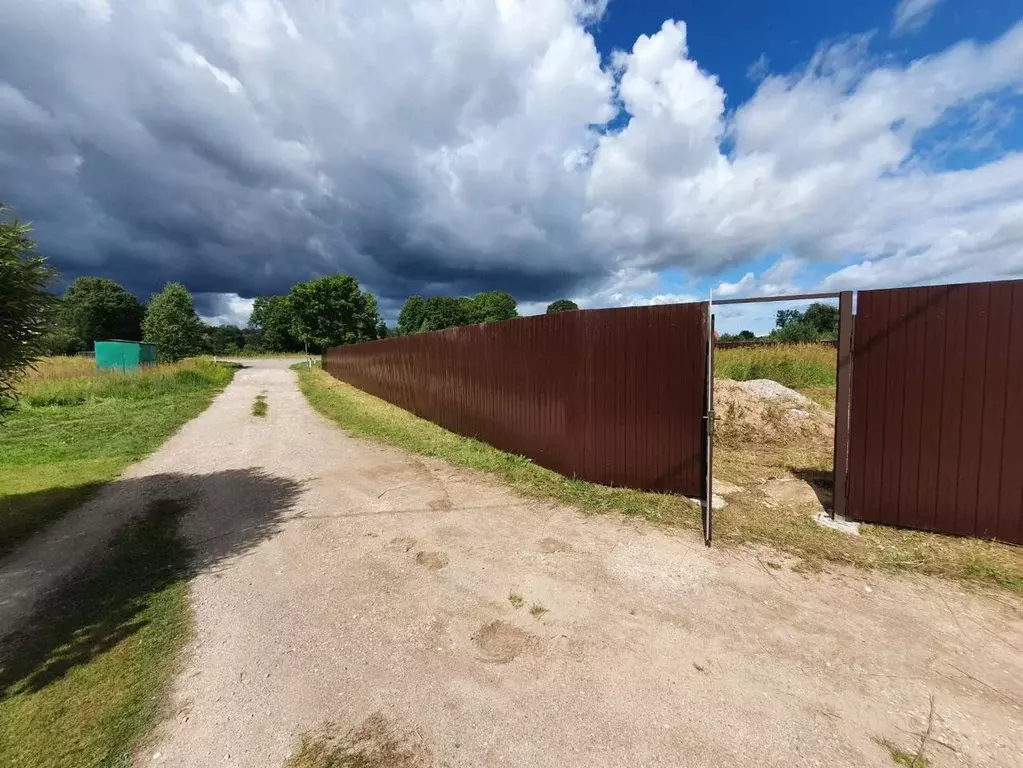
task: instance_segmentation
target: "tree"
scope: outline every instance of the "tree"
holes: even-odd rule
[[[407,298],[402,307],[399,313],[397,324],[397,331],[398,335],[405,335],[421,332],[425,316],[426,302],[420,295],[414,295]]]
[[[479,292],[473,297],[461,297],[439,296],[424,300],[421,296],[411,296],[405,302],[399,315],[397,329],[399,334],[417,333],[423,331],[430,331],[472,324],[497,322],[518,317],[516,300],[508,293],[501,291]]]
[[[814,303],[809,306],[803,316],[803,321],[815,329],[821,338],[837,338],[840,316],[839,307],[830,304]]]
[[[109,339],[142,340],[142,322],[145,312],[143,305],[134,295],[112,280],[98,277],[79,277],[69,287],[60,303],[57,318],[57,332],[75,341],[76,350],[92,350],[95,340]]]
[[[376,299],[370,293],[361,290],[356,278],[346,275],[332,275],[292,286],[289,301],[292,317],[292,333],[300,341],[307,343],[317,352],[332,346],[362,342],[377,338],[377,329],[380,319]]]
[[[54,297],[53,306],[50,312],[51,321],[47,330],[40,341],[41,353],[50,356],[65,356],[74,355],[84,350],[85,346],[81,340],[74,332],[67,328],[59,321],[60,313],[60,299]]]
[[[483,293],[478,293],[472,298],[469,310],[470,322],[481,323],[498,322],[518,317],[516,300],[508,293],[497,290]]]
[[[818,340],[822,337],[811,325],[801,321],[788,324],[771,332],[770,336],[771,340],[789,342],[810,342]]]
[[[776,314],[776,327],[780,329],[794,323],[801,322],[803,315],[798,309],[785,309],[783,310],[778,310]]]
[[[422,331],[432,331],[472,324],[472,318],[467,311],[470,307],[466,302],[449,296],[438,296],[426,299],[423,316]]]
[[[0,419],[12,406],[16,394],[15,385],[22,372],[39,357],[43,335],[47,327],[55,299],[46,289],[57,274],[35,250],[37,244],[30,238],[31,228],[14,220],[0,219]],[[0,203],[0,213],[11,210]]]
[[[723,333],[718,335],[717,340],[721,342],[735,342],[752,341],[756,339],[755,335],[752,331],[744,330],[736,334]]]
[[[293,335],[293,316],[289,296],[256,297],[248,324],[249,328],[259,333],[261,348],[271,352],[279,352],[296,351],[302,348],[302,343]]]
[[[246,341],[244,333],[240,328],[230,325],[208,327],[206,330],[208,338],[208,351],[215,355],[229,355],[238,353],[245,345]]]
[[[360,341],[374,340],[381,338],[381,328],[386,334],[386,325],[381,318],[376,297],[367,291],[361,291],[362,311],[359,316],[358,332]]]
[[[162,292],[154,296],[148,305],[143,324],[143,340],[156,344],[158,360],[162,362],[173,362],[200,353],[202,349],[204,326],[195,311],[192,296],[182,284],[174,282],[166,285]]]
[[[579,309],[578,305],[574,302],[568,299],[559,299],[547,305],[546,314],[554,314],[566,311],[573,311]]]
[[[778,311],[776,318],[776,329],[769,335],[773,339],[781,341],[799,342],[838,338],[839,310],[836,306],[820,303],[813,303],[804,313],[794,309]]]

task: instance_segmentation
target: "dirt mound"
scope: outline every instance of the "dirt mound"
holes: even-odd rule
[[[715,411],[718,418],[717,433],[720,440],[736,443],[764,442],[769,443],[786,443],[795,440],[806,440],[832,442],[834,433],[833,416],[797,393],[798,399],[785,396],[784,387],[754,387],[752,392],[748,386],[751,382],[738,382],[718,379],[715,383]]]
[[[789,399],[802,406],[810,405],[812,401],[804,395],[777,382],[769,379],[758,379],[747,381],[739,382],[740,386],[752,395],[760,399]]]

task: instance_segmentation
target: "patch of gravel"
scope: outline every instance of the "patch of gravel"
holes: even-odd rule
[[[775,381],[767,379],[757,379],[738,383],[750,394],[761,399],[789,399],[803,405],[809,405],[812,401],[802,394]]]

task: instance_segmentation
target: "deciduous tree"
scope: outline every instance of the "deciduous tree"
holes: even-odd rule
[[[95,340],[111,339],[142,340],[142,321],[146,310],[136,296],[112,280],[99,277],[79,277],[69,287],[59,305],[56,332],[71,340],[77,350],[92,350]]]
[[[578,305],[574,302],[568,299],[558,299],[548,305],[546,310],[546,314],[553,314],[566,311],[573,311],[579,309]]]
[[[266,296],[256,298],[248,325],[251,330],[259,331],[261,348],[271,352],[283,352],[296,351],[302,349],[302,343],[293,335],[293,316],[289,296]]]
[[[423,319],[421,330],[426,331],[432,331],[461,326],[472,323],[472,319],[468,312],[466,303],[450,296],[438,296],[427,299],[425,303]]]
[[[407,298],[402,307],[399,314],[397,324],[397,334],[404,335],[420,332],[423,328],[426,306],[426,301],[420,295],[415,295]]]
[[[332,275],[292,286],[289,301],[292,317],[292,332],[299,341],[308,343],[313,350],[320,351],[332,346],[362,342],[377,338],[380,319],[376,298],[369,293],[360,289],[358,281],[354,277],[346,275]]]
[[[508,293],[496,290],[477,294],[472,298],[470,313],[471,318],[470,322],[483,323],[497,322],[518,317],[516,300]]]
[[[202,349],[204,325],[195,311],[192,296],[182,284],[176,282],[167,284],[162,292],[154,296],[148,305],[143,324],[143,336],[145,341],[156,344],[158,359],[162,362],[172,362],[200,353]]]
[[[804,312],[795,309],[779,310],[776,317],[776,328],[771,334],[771,338],[777,340],[795,342],[837,338],[839,319],[839,311],[837,307],[822,303],[814,303]]]

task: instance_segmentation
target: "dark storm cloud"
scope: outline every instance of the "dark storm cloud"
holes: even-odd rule
[[[34,221],[40,248],[60,269],[64,283],[84,273],[113,277],[146,299],[170,280],[181,280],[196,294],[236,293],[245,296],[286,292],[292,283],[335,271],[352,272],[390,304],[411,293],[468,293],[499,288],[527,300],[565,292],[600,272],[578,256],[565,260],[561,243],[543,244],[542,218],[563,229],[559,212],[530,210],[526,200],[514,216],[505,214],[502,190],[459,202],[450,221],[431,199],[447,180],[437,161],[446,151],[441,142],[458,138],[458,110],[474,100],[476,119],[509,114],[522,98],[512,70],[485,74],[482,86],[470,77],[430,95],[409,80],[403,63],[378,61],[330,56],[337,39],[323,36],[308,13],[299,28],[281,5],[271,2],[227,3],[168,14],[148,5],[93,1],[20,4],[6,11],[0,42],[0,198],[16,206],[22,218]],[[215,300],[203,298],[203,310],[216,311]],[[356,62],[368,72],[342,73]],[[459,230],[459,219],[471,221],[468,233]],[[415,27],[394,34],[416,36]],[[527,231],[501,233],[507,226]]]
[[[803,71],[764,79],[751,99],[726,113],[722,84],[690,57],[686,24],[670,21],[617,56],[607,71],[582,20],[599,19],[602,0],[532,0],[441,3],[431,0],[153,0],[28,0],[6,3],[0,18],[0,198],[34,221],[41,248],[61,269],[66,281],[83,274],[111,276],[145,297],[175,279],[200,294],[276,294],[309,277],[339,272],[354,274],[392,307],[409,293],[465,293],[504,288],[524,302],[568,295],[617,305],[654,298],[659,270],[671,266],[691,279],[770,253],[848,264],[834,279],[864,285],[945,278],[979,263],[1019,273],[1023,155],[1008,154],[978,167],[945,174],[913,149],[916,136],[937,126],[948,109],[977,104],[1023,84],[1023,23],[988,43],[958,45],[905,66],[887,62],[883,71],[856,46],[822,46]]]

